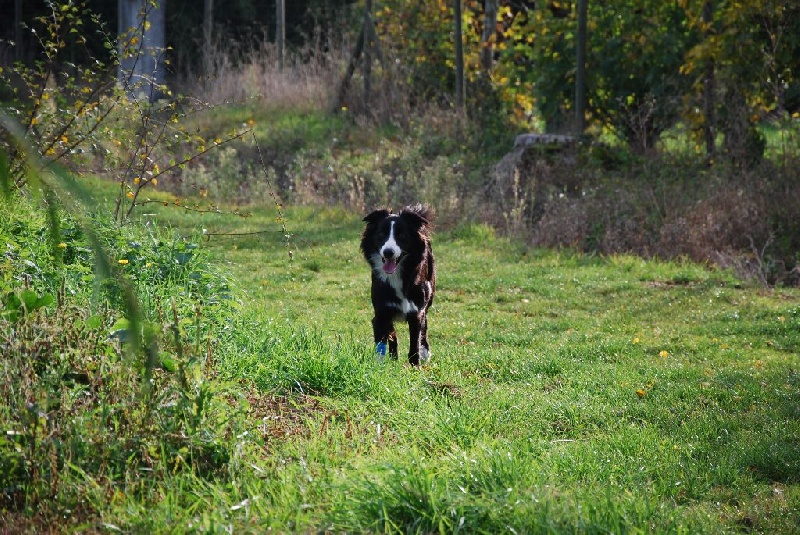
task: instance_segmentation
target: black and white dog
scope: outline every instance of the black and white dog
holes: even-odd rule
[[[430,237],[433,215],[432,209],[424,205],[406,206],[398,215],[384,209],[373,211],[363,219],[366,223],[361,242],[361,249],[365,258],[372,268],[372,280],[371,295],[374,312],[372,323],[377,354],[384,356],[387,350],[392,357],[397,358],[397,334],[394,327],[394,320],[408,321],[410,344],[408,357],[410,364],[416,366],[429,360],[430,350],[427,334],[427,312],[433,301],[435,290],[435,269]]]

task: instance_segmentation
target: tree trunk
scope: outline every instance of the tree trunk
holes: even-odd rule
[[[132,98],[144,98],[151,102],[162,96],[165,79],[164,57],[165,51],[165,15],[164,0],[160,4],[154,5],[148,0],[118,0],[118,33],[122,36],[120,40],[120,61],[118,73],[118,80]]]
[[[716,151],[716,109],[715,94],[716,90],[715,69],[714,57],[709,57],[706,61],[705,72],[703,82],[703,109],[704,113],[703,132],[706,149],[706,153],[709,158],[714,158]],[[714,10],[712,0],[707,0],[704,4],[702,13],[703,21],[709,28],[706,33],[707,38],[712,33],[711,26],[713,19]]]
[[[484,5],[485,17],[481,40],[481,62],[484,72],[488,75],[491,71],[493,67],[494,43],[497,30],[497,26],[498,0],[485,0]]]
[[[456,106],[458,110],[463,110],[465,100],[464,77],[464,64],[462,20],[462,9],[461,0],[454,0],[454,7],[455,29],[455,61],[456,77],[455,82]]]
[[[278,59],[278,66],[280,71],[283,71],[285,64],[285,0],[276,0],[276,44]]]
[[[371,24],[372,0],[366,0],[364,20],[364,62],[363,99],[364,112],[369,113],[370,109],[372,74],[372,52],[374,45],[374,36],[368,31]]]
[[[575,136],[581,136],[585,130],[586,126],[585,114],[586,102],[586,59],[588,4],[588,0],[578,0],[578,25],[576,55],[575,109]]]
[[[212,52],[213,24],[213,8],[214,0],[204,0],[203,21],[203,74],[206,79],[210,78],[213,73],[213,56]]]

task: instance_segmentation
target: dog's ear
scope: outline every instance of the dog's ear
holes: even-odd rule
[[[375,210],[363,218],[363,221],[369,224],[376,223],[388,217],[392,213],[388,210],[384,209]]]
[[[420,229],[425,228],[430,228],[433,221],[433,212],[432,208],[421,204],[405,207],[400,214],[400,217],[403,218],[415,227]]]

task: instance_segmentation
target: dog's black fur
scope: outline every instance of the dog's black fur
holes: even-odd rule
[[[372,268],[372,280],[371,295],[374,312],[372,323],[376,347],[381,348],[380,344],[388,344],[389,355],[397,359],[397,336],[394,326],[394,320],[406,320],[409,326],[410,344],[408,356],[410,364],[416,366],[430,358],[430,347],[427,334],[427,313],[435,295],[435,266],[430,237],[432,228],[433,210],[425,205],[406,206],[398,215],[384,209],[373,211],[363,219],[366,223],[361,242],[361,249],[365,258]]]

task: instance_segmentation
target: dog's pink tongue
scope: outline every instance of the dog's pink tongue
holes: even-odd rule
[[[388,274],[393,274],[395,271],[397,267],[397,263],[395,259],[386,259],[383,264],[383,271]]]

